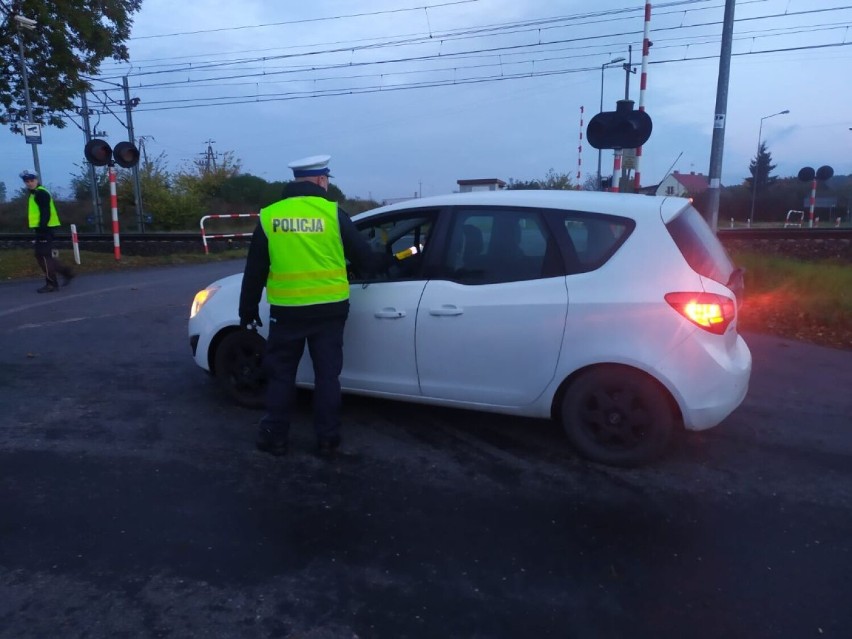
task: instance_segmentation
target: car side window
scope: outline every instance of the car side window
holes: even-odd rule
[[[431,211],[410,211],[396,215],[383,216],[377,219],[370,218],[356,223],[358,229],[368,242],[374,252],[397,256],[397,262],[386,271],[371,277],[355,276],[358,281],[388,281],[408,279],[418,279],[421,275],[423,258],[428,250],[436,213]]]
[[[575,267],[569,270],[576,272],[587,272],[599,268],[611,257],[633,230],[635,224],[631,219],[605,215],[595,215],[583,213],[563,212],[563,223],[574,252],[573,259],[576,263]]]
[[[539,214],[535,212],[511,209],[462,209],[456,212],[451,228],[446,252],[441,269],[442,275],[460,283],[474,285],[530,280],[548,276],[546,265],[547,255],[553,244]]]

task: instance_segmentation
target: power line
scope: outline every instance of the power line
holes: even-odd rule
[[[351,52],[355,50],[400,46],[439,41],[443,42],[464,39],[484,37],[485,34],[496,35],[508,35],[533,31],[541,31],[567,27],[569,25],[557,23],[571,22],[571,26],[584,26],[612,22],[614,16],[622,15],[622,20],[630,19],[642,11],[642,7],[633,7],[572,15],[478,26],[443,33],[413,34],[400,35],[383,42],[374,42],[377,38],[319,43],[309,46],[334,46],[340,48],[315,51],[309,54],[340,52]],[[657,5],[655,14],[658,18],[667,15],[719,8],[723,5],[715,4],[702,7],[695,7],[686,11],[664,11],[660,9],[705,4],[716,0],[684,0]],[[175,57],[134,60],[133,66],[137,67],[142,63],[151,61],[174,60],[197,58],[209,58],[220,54],[209,53]],[[249,61],[275,60],[276,56],[263,56],[245,59],[241,58],[212,63],[224,65],[237,64]],[[256,50],[246,50],[235,53],[249,53],[301,49],[305,46],[288,47]],[[163,65],[153,65],[169,67],[173,70],[199,70],[198,66],[179,66],[171,63]],[[748,0],[740,5],[763,3],[769,0]],[[351,46],[360,42],[373,42],[373,44],[356,47]],[[532,27],[528,29],[518,29],[521,27]]]
[[[577,73],[598,70],[596,66],[583,68],[542,71],[448,81],[438,81],[379,87],[340,89],[331,89],[326,91],[300,92],[259,96],[227,96],[200,99],[217,102],[208,104],[200,103],[198,97],[180,100],[164,101],[159,104],[178,104],[182,102],[193,102],[193,104],[177,106],[164,106],[140,109],[147,112],[216,106],[222,106],[313,98],[364,94],[405,90],[476,84]],[[776,53],[852,46],[852,42],[823,45],[811,45],[753,52],[733,53],[734,57],[749,56]],[[719,54],[648,62],[654,65],[704,60],[717,59]]]
[[[315,83],[374,78],[383,78],[389,76],[408,76],[449,72],[470,72],[488,68],[537,64],[583,58],[598,57],[600,53],[588,52],[569,56],[564,55],[529,59],[516,61],[500,61],[457,66],[432,67],[428,69],[402,70],[386,74],[366,73],[328,76],[310,78]],[[156,88],[162,90],[183,90],[188,84],[192,84],[194,88],[256,86],[260,84],[255,80],[240,82],[219,82],[214,79],[185,80],[179,83],[162,83],[155,85],[145,85],[141,88],[151,89]],[[718,41],[718,36],[706,36],[704,40],[697,40],[694,36],[679,38],[671,38],[672,44],[667,45],[659,43],[669,41],[664,39],[655,41],[655,51],[682,47],[681,40],[688,38],[690,46],[699,46],[705,44],[713,44]],[[781,34],[758,32],[764,37],[846,29],[845,27],[832,24],[820,29],[799,29]],[[304,78],[294,78],[262,83],[266,85],[275,84],[304,83]],[[577,51],[588,47],[573,47],[569,46],[552,50],[553,54],[563,51]],[[754,38],[754,33],[746,33],[737,38],[744,40]],[[467,59],[475,57],[485,57],[490,60],[494,56],[471,56]],[[520,54],[507,53],[506,57]],[[315,67],[304,71],[316,71]],[[344,67],[351,68],[352,64]],[[332,70],[333,66],[325,69]]]
[[[441,4],[417,7],[393,9],[364,13],[350,14],[318,18],[310,18],[288,21],[229,27],[183,32],[134,37],[129,40],[138,40],[171,37],[240,30],[299,24],[359,17],[369,17],[387,14],[418,11],[475,2],[480,0],[457,0]]]
[[[183,80],[146,85],[138,84],[138,88],[159,88],[171,85],[185,86],[193,83],[218,81],[251,77],[266,78],[275,75],[298,73],[308,71],[314,72],[325,70],[375,65],[387,65],[434,60],[438,59],[461,58],[475,54],[498,53],[505,55],[511,55],[516,52],[573,42],[600,40],[636,35],[638,31],[631,31],[616,33],[518,45],[484,48],[474,50],[397,58],[367,62],[352,62],[311,66],[287,67],[271,70],[264,66],[262,72],[247,74],[245,65],[255,62],[267,63],[274,60],[343,52],[343,49],[297,54],[286,54],[278,56],[209,63],[205,65],[167,69],[137,73],[132,76],[171,74],[181,72],[203,73],[208,69],[225,66],[242,65],[243,67],[239,74]],[[742,19],[744,21],[759,19],[789,17],[838,9],[819,9]],[[683,26],[658,28],[655,33],[673,30],[693,29],[719,25],[718,21]],[[816,32],[815,28],[799,30],[799,32]],[[314,78],[314,80],[322,81],[326,78]],[[692,0],[691,4],[703,0]],[[399,44],[382,46],[400,46]],[[773,31],[779,32],[777,26]],[[616,43],[610,43],[610,48]],[[352,52],[346,48],[347,53]]]
[[[243,64],[239,75],[226,75],[144,85],[140,83],[137,88],[144,90],[187,87],[236,87],[250,82],[225,82],[231,80],[260,79],[249,83],[255,86],[301,81],[306,79],[270,80],[275,76],[314,73],[308,80],[315,83],[372,78],[386,79],[390,76],[410,76],[415,74],[452,72],[457,75],[488,68],[539,64],[601,55],[589,52],[592,48],[624,46],[624,42],[615,42],[613,38],[632,37],[640,32],[631,30],[615,33],[516,45],[353,63],[343,63],[312,66],[286,66],[249,74],[247,65],[255,61],[268,62],[280,57],[250,59],[215,63],[219,66]],[[226,96],[177,100],[146,101],[141,110],[147,111],[271,101],[443,86],[583,72],[589,68],[544,70],[479,77],[388,85],[361,87],[341,87],[319,90],[284,93]],[[491,31],[486,37],[494,37],[496,29],[536,24],[539,31],[552,28],[569,28],[566,24],[554,26],[554,22],[570,19],[594,19],[606,14],[611,22],[614,16],[637,10],[633,8],[540,19],[469,28],[452,32],[454,36]],[[497,61],[484,64],[463,64],[414,70],[407,69],[370,74],[326,75],[317,77],[318,72],[330,72],[377,65],[391,66],[400,64],[454,60],[465,62],[478,58],[492,58],[499,56]],[[754,39],[848,28],[835,23],[806,27],[774,27],[746,32],[735,39]],[[661,43],[688,39],[690,47],[717,42],[717,36],[686,35],[676,38],[656,39],[655,51],[683,45],[661,45]],[[851,7],[835,7],[741,18],[738,22],[782,18],[850,9]],[[714,8],[710,0],[686,0],[660,5],[668,8],[683,7],[678,13]],[[657,29],[655,33],[666,31],[688,31],[721,24],[713,21]],[[846,45],[819,45],[748,52],[754,54],[794,51]],[[182,66],[155,73],[206,72],[203,68]],[[561,51],[586,51],[572,56],[545,57],[541,55]],[[712,58],[716,55],[685,57],[679,60],[653,61],[652,64]],[[341,49],[303,54],[287,54],[279,58],[294,58],[322,53],[341,53]],[[376,46],[398,48],[401,44],[391,41]],[[578,45],[583,42],[594,42],[607,39],[606,44]],[[88,78],[94,82],[113,84],[101,78]],[[537,55],[523,60],[503,59]],[[747,4],[753,4],[767,0],[750,0]]]
[[[285,67],[278,69],[265,69],[257,73],[245,73],[250,69],[244,69],[238,74],[233,74],[150,84],[137,84],[138,88],[150,89],[177,86],[181,87],[204,82],[206,83],[236,79],[257,78],[267,79],[274,76],[363,67],[454,59],[468,59],[473,56],[481,57],[485,54],[518,55],[529,55],[528,49],[540,49],[550,46],[598,40],[604,38],[631,36],[632,32],[556,40],[535,44],[514,45],[463,51],[447,54],[435,54],[364,62],[331,64],[308,67]],[[830,24],[823,27],[797,28],[788,27],[786,31],[776,28],[766,32],[751,32],[737,37],[736,40],[751,39],[758,37],[775,37],[785,34],[813,33],[823,31],[848,28],[843,25]],[[718,37],[708,34],[703,42],[695,42],[695,36],[683,36],[691,38],[690,45],[707,44],[718,41]],[[662,28],[657,33],[669,30],[679,30],[685,27]],[[548,60],[546,58],[534,58],[525,62],[539,62]],[[329,77],[313,77],[312,81],[326,81]],[[573,46],[555,50],[575,50],[580,47]],[[428,69],[423,72],[446,70],[446,66],[441,69]],[[697,26],[708,26],[714,23],[703,23]],[[474,65],[469,65],[461,68],[466,69]],[[611,48],[617,43],[610,43]],[[623,46],[623,42],[616,45]]]

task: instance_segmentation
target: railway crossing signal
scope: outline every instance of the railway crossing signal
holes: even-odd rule
[[[113,150],[106,141],[96,138],[89,141],[84,148],[84,154],[87,161],[96,166],[112,165],[113,162],[124,168],[132,168],[139,162],[140,153],[136,146],[130,142],[124,141],[118,143]]]

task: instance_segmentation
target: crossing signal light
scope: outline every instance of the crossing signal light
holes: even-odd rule
[[[117,164],[124,168],[131,168],[137,164],[140,156],[139,150],[130,142],[125,141],[117,144],[113,152],[113,156]]]
[[[809,182],[815,179],[819,181],[825,181],[829,179],[834,175],[834,171],[832,167],[825,164],[815,171],[812,167],[804,167],[799,171],[798,176],[799,180],[806,182]]]
[[[120,166],[124,168],[131,168],[137,165],[140,155],[139,150],[130,142],[119,142],[113,150],[108,143],[101,139],[92,139],[84,146],[84,155],[87,161],[96,166],[103,166],[109,164],[113,161]]]
[[[112,151],[108,143],[100,139],[92,139],[84,146],[84,154],[87,161],[96,166],[103,166],[109,163]]]
[[[618,100],[616,111],[599,113],[592,118],[587,128],[587,140],[592,147],[598,149],[627,149],[640,147],[649,139],[652,131],[652,122],[650,116],[643,110],[633,111],[633,100]]]

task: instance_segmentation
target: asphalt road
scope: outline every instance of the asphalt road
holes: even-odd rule
[[[239,262],[81,276],[59,294],[37,295],[35,281],[0,283],[0,637],[69,637],[515,638],[791,638],[852,637],[852,353],[748,334],[756,365],[747,401],[716,430],[683,436],[660,464],[624,471],[578,460],[557,426],[546,422],[348,397],[343,405],[347,441],[357,460],[330,464],[312,457],[307,393],[288,458],[274,459],[253,450],[254,424],[261,414],[231,406],[191,359],[185,324],[192,295],[214,278],[242,269]]]

